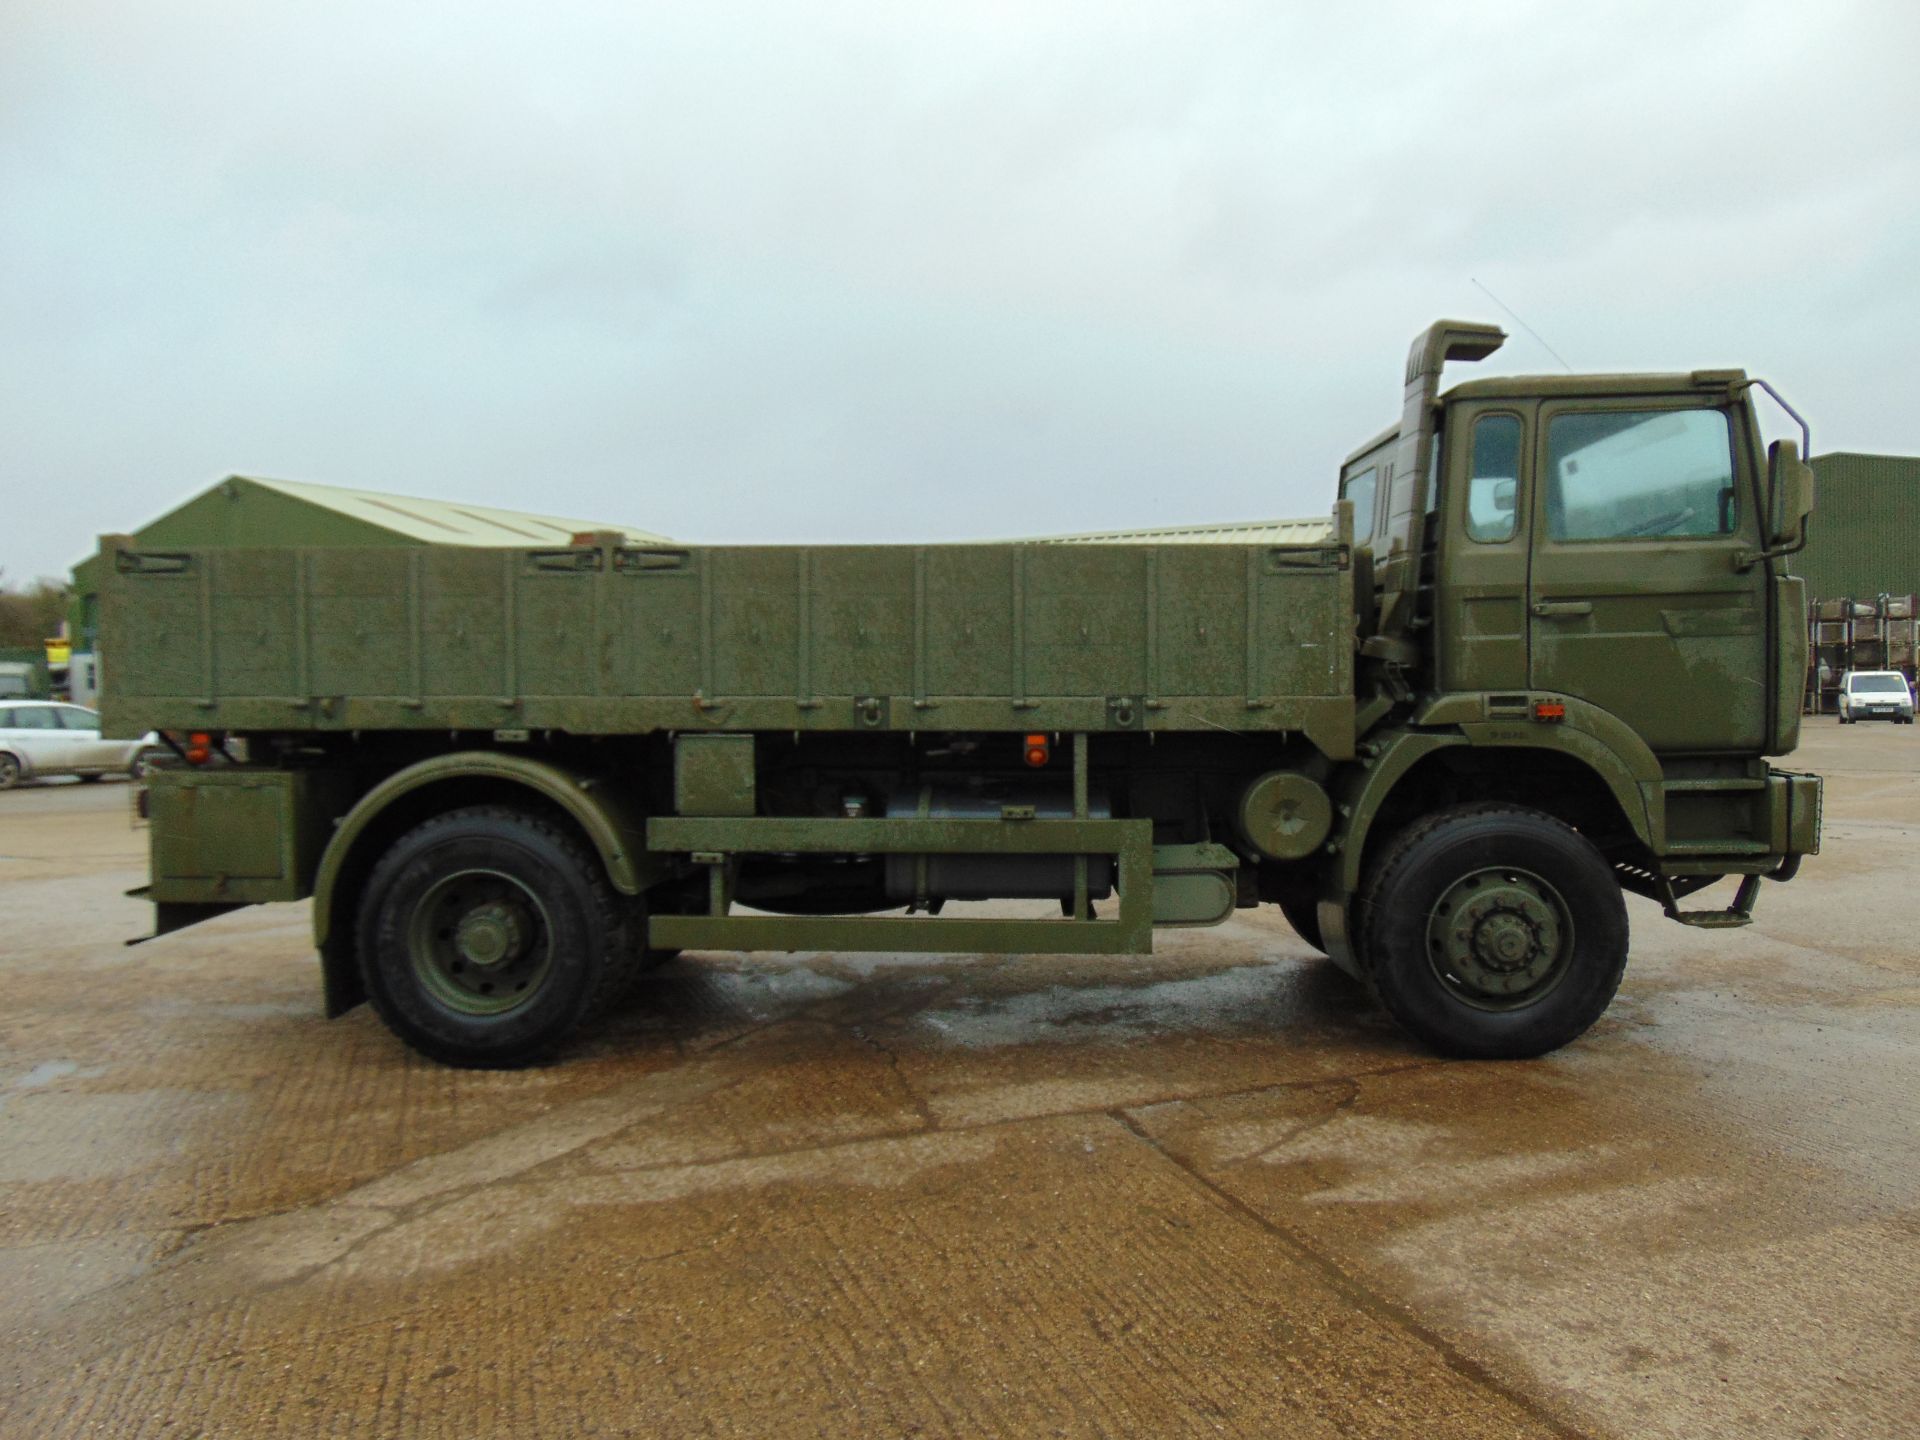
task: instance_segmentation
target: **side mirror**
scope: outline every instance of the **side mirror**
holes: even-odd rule
[[[1769,546],[1797,546],[1803,541],[1806,523],[1814,505],[1814,475],[1811,467],[1801,459],[1797,442],[1790,438],[1773,442],[1769,454],[1767,541]]]

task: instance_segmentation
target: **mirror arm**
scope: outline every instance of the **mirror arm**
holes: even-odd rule
[[[1803,520],[1798,538],[1790,544],[1754,551],[1739,551],[1733,556],[1735,570],[1743,572],[1762,561],[1786,557],[1800,552],[1807,544],[1807,532],[1810,521]]]
[[[1809,424],[1805,419],[1780,393],[1770,382],[1760,377],[1751,377],[1744,382],[1744,388],[1758,387],[1764,390],[1774,401],[1799,427],[1801,434],[1801,457],[1811,462],[1812,452]]]

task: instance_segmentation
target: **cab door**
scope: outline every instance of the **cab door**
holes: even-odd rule
[[[1446,479],[1441,491],[1440,562],[1436,568],[1439,688],[1449,691],[1523,691],[1528,685],[1528,603],[1530,472],[1528,438],[1538,403],[1532,400],[1453,401],[1442,434]]]
[[[1743,452],[1746,434],[1725,409],[1704,407],[1692,397],[1633,398],[1607,402],[1542,402],[1534,445],[1536,475],[1529,591],[1531,686],[1585,699],[1614,713],[1659,751],[1758,750],[1766,740],[1769,680],[1765,565],[1738,566],[1744,554],[1759,549],[1757,497],[1737,478],[1755,473]]]

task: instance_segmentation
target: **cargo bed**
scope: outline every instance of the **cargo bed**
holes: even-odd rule
[[[1340,533],[1309,544],[971,545],[700,548],[604,542],[561,549],[371,548],[144,550],[114,536],[102,543],[104,649],[114,663],[104,709],[111,732],[216,729],[233,731],[550,729],[588,735],[674,730],[1156,730],[1306,731],[1329,756],[1351,755],[1354,706],[1352,552],[1344,520]]]

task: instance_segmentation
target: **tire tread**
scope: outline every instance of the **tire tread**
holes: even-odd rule
[[[1368,937],[1384,896],[1391,894],[1428,839],[1438,832],[1466,821],[1506,816],[1521,822],[1550,824],[1586,850],[1599,870],[1611,876],[1611,868],[1589,839],[1547,812],[1503,801],[1481,801],[1452,806],[1426,815],[1402,828],[1388,842],[1361,888],[1355,930]],[[1367,943],[1359,948],[1368,958],[1361,967],[1369,993],[1401,1026],[1428,1043],[1455,1054],[1487,1058],[1521,1058],[1556,1048],[1584,1032],[1585,1026],[1536,1049],[1530,1045],[1511,1050],[1449,1043],[1438,1031],[1431,1018],[1412,1009],[1406,996],[1397,987],[1381,985],[1375,944]],[[1610,1005],[1624,976],[1627,930],[1624,903],[1616,886],[1610,897],[1620,908],[1622,942],[1619,960],[1611,966],[1594,1019]]]
[[[375,864],[367,879],[358,925],[360,959],[368,1000],[387,1027],[429,1058],[464,1068],[511,1068],[541,1060],[566,1041],[566,1034],[541,1038],[516,1048],[484,1053],[440,1043],[397,1012],[375,972],[372,941],[377,924],[378,901],[397,872],[412,862],[419,849],[442,831],[454,832],[475,822],[501,823],[533,831],[563,855],[570,869],[583,880],[596,910],[597,932],[605,937],[599,972],[573,1029],[610,1010],[640,971],[640,938],[634,934],[634,922],[644,925],[639,908],[612,888],[598,856],[576,835],[535,810],[510,805],[490,804],[464,807],[435,816],[406,831]]]

